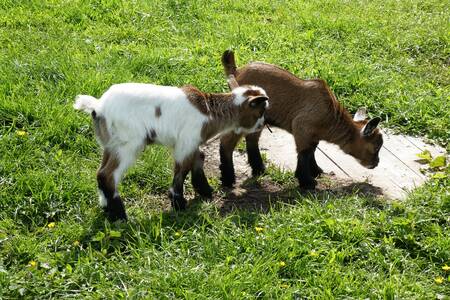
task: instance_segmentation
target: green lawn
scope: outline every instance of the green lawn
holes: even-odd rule
[[[353,113],[358,106],[367,106],[371,116],[382,116],[383,125],[404,133],[424,135],[449,149],[450,129],[450,42],[450,1],[248,1],[106,1],[64,1],[0,0],[0,298],[150,298],[228,299],[377,298],[450,298],[450,240],[450,193],[449,166],[445,171],[446,178],[434,179],[401,202],[362,197],[357,194],[306,196],[297,193],[292,174],[282,174],[274,168],[261,180],[278,181],[293,195],[291,201],[273,200],[273,207],[267,212],[241,209],[224,215],[214,204],[197,202],[185,212],[175,213],[161,209],[168,205],[165,195],[171,181],[171,161],[168,150],[158,147],[150,148],[129,172],[121,188],[130,217],[127,224],[109,224],[104,218],[97,204],[95,172],[100,160],[100,150],[94,139],[90,118],[73,110],[72,104],[77,93],[98,96],[113,83],[132,81],[174,85],[193,84],[203,90],[219,92],[227,89],[219,59],[225,48],[235,50],[239,66],[256,59],[278,64],[303,78],[321,77],[328,82],[340,101]],[[217,178],[211,178],[217,193],[221,193]]]

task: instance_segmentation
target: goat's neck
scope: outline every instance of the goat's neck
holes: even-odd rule
[[[356,125],[351,116],[343,107],[336,103],[335,107],[333,108],[334,112],[332,116],[331,125],[324,139],[329,142],[337,145],[345,152],[349,154],[353,152],[353,148],[359,143],[361,137],[359,128]]]
[[[209,111],[209,119],[202,130],[202,134],[204,141],[220,133],[232,130],[236,127],[237,121],[238,108],[233,102],[233,94],[207,94],[205,95]]]
[[[209,108],[209,113],[211,118],[223,121],[233,121],[237,112],[237,106],[233,102],[233,94],[206,94],[206,98],[207,104]]]

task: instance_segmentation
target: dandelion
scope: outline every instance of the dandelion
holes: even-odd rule
[[[437,277],[433,280],[438,284],[442,284],[444,282],[444,278],[440,276]]]
[[[289,285],[287,284],[281,284],[280,287],[283,288],[289,288]]]
[[[73,247],[74,246],[76,247],[80,245],[80,242],[77,240],[76,239],[73,243]]]
[[[447,264],[443,266],[442,269],[442,270],[446,271],[450,271],[450,266],[448,266]]]
[[[56,225],[56,223],[55,222],[51,222],[47,225],[48,229],[49,227],[50,229],[55,227]]]
[[[255,227],[255,231],[259,233],[263,231],[265,229],[262,227],[257,227],[259,226]]]
[[[286,265],[287,264],[283,261],[280,261],[279,264],[280,267],[285,267]]]
[[[32,259],[29,263],[29,266],[33,268],[37,266],[37,262],[33,260]]]
[[[18,136],[23,136],[27,135],[27,132],[22,130],[17,130],[16,133]]]
[[[319,255],[315,250],[311,250],[309,253],[310,256],[315,257],[319,256]]]

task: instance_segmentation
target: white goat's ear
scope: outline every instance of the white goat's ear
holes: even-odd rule
[[[381,118],[377,117],[373,118],[361,129],[361,131],[362,136],[370,136],[374,131],[377,127],[381,120]]]
[[[264,107],[267,108],[268,104],[268,100],[270,99],[266,96],[260,95],[262,96],[253,96],[248,99],[250,107],[256,107],[264,104]]]
[[[232,74],[231,73],[228,77],[227,82],[230,89],[232,90],[238,87],[239,87],[239,85],[236,80],[235,76]]]
[[[367,117],[367,111],[365,107],[360,107],[355,114],[353,118],[354,121],[362,121],[366,119]]]

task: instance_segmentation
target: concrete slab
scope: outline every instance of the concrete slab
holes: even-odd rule
[[[320,142],[316,154],[316,159],[319,166],[327,173],[333,172],[337,178],[350,179],[356,182],[368,182],[382,189],[385,196],[392,199],[402,199],[406,197],[408,192],[421,185],[426,181],[427,177],[420,172],[421,164],[417,162],[418,158],[416,155],[426,149],[432,153],[433,157],[437,155],[445,155],[445,149],[434,145],[429,145],[423,139],[401,135],[396,135],[385,130],[383,147],[380,151],[380,162],[377,168],[371,170],[363,167],[352,157],[341,151],[338,146],[324,142]],[[285,131],[277,128],[272,128],[273,134],[266,130],[263,131],[260,142],[261,151],[267,156],[268,160],[277,165],[283,169],[294,171],[297,163],[297,154],[293,137]]]

